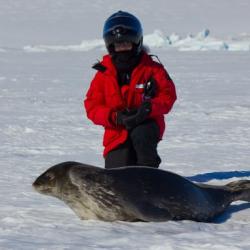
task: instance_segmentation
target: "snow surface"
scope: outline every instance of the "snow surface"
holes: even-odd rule
[[[161,168],[186,176],[193,181],[220,184],[239,179],[250,179],[250,67],[249,45],[250,29],[249,0],[175,1],[130,1],[98,0],[94,1],[66,0],[24,0],[20,1],[8,0],[0,2],[0,130],[1,134],[0,155],[0,249],[88,249],[99,250],[103,249],[124,250],[130,249],[149,250],[187,249],[216,250],[228,249],[233,250],[250,249],[250,204],[241,202],[233,203],[226,212],[212,223],[199,223],[190,221],[155,223],[141,223],[86,221],[80,221],[65,204],[51,197],[42,196],[34,191],[31,186],[34,179],[50,166],[63,161],[72,160],[103,166],[101,139],[103,128],[92,125],[86,116],[81,104],[94,72],[90,67],[105,51],[100,37],[103,20],[113,12],[120,9],[131,11],[137,14],[143,22],[145,33],[145,43],[151,47],[153,53],[158,55],[176,84],[178,99],[172,111],[166,118],[168,124],[166,133],[159,145],[159,152],[163,161]]]

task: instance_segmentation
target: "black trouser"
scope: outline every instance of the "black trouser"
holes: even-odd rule
[[[113,150],[108,153],[105,159],[105,168],[115,168],[125,166],[148,166],[158,168],[161,160],[157,152],[157,145],[159,141],[159,128],[154,120],[148,120],[143,123],[139,125],[129,132],[128,138],[124,144],[122,144]]]

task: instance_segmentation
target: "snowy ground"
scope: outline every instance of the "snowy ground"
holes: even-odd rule
[[[31,183],[43,171],[52,165],[67,160],[73,160],[103,166],[101,139],[102,139],[102,128],[93,125],[87,120],[82,105],[82,101],[94,72],[90,67],[103,52],[102,46],[82,49],[83,45],[75,50],[68,46],[85,41],[93,41],[100,38],[95,31],[88,36],[84,33],[80,38],[75,35],[69,39],[59,24],[62,17],[70,33],[76,34],[79,28],[78,24],[83,11],[87,20],[103,6],[105,1],[95,1],[91,4],[81,0],[80,8],[86,8],[79,10],[76,0],[69,6],[65,0],[48,5],[49,1],[22,1],[23,5],[18,1],[0,1],[1,8],[0,25],[4,35],[0,43],[0,191],[0,249],[89,249],[93,250],[106,249],[120,250],[133,249],[145,250],[192,249],[234,250],[250,248],[250,204],[238,202],[233,204],[226,213],[210,224],[186,221],[180,222],[148,223],[126,223],[122,222],[108,223],[96,221],[80,221],[66,205],[55,199],[38,194],[32,190]],[[158,54],[176,84],[178,99],[171,114],[167,116],[168,127],[164,139],[159,145],[159,152],[163,161],[161,168],[186,176],[192,180],[220,184],[241,178],[250,179],[250,69],[250,52],[243,49],[235,53],[224,48],[215,49],[211,46],[205,51],[180,52],[180,47],[155,46],[151,52]],[[193,8],[186,10],[194,15],[194,19],[185,22],[186,32],[180,28],[182,21],[175,16],[169,16],[169,22],[173,26],[175,20],[174,30],[167,30],[164,24],[165,13],[162,9],[159,15],[149,16],[151,5],[146,1],[142,1],[145,5],[144,9],[139,8],[139,1],[134,7],[148,26],[147,34],[154,34],[155,29],[162,30],[163,34],[182,33],[184,41],[189,32],[196,34],[204,28],[212,28],[219,41],[226,42],[231,34],[238,38],[229,40],[248,44],[249,31],[249,21],[245,14],[250,5],[245,1],[237,1],[237,6],[230,0],[231,8],[220,22],[219,15],[223,11],[227,1],[219,1],[213,22],[207,15],[199,20],[208,25],[201,27],[194,20],[204,11],[199,1],[191,0]],[[107,1],[111,3],[95,21],[97,26],[114,10],[122,8],[125,4],[118,4],[114,1]],[[240,16],[238,28],[231,24],[231,31],[223,29],[229,21],[229,13],[233,19]],[[169,1],[166,10],[179,11],[179,18],[185,15],[185,6],[181,9]],[[197,39],[191,43],[191,47],[201,51],[208,42],[203,36],[202,46],[197,48]],[[44,22],[51,25],[51,30],[47,34],[45,25],[41,26],[40,35],[35,26]],[[32,51],[26,48],[37,48],[41,45],[55,46],[48,49]],[[217,5],[212,1],[204,6],[208,9]],[[58,27],[58,40],[53,40],[56,36],[56,27]],[[156,19],[156,27],[149,23]],[[65,19],[73,12],[72,19]],[[154,41],[160,41],[160,35]],[[75,32],[69,29],[74,26]],[[157,4],[165,2],[158,0]],[[242,37],[241,32],[247,32]]]

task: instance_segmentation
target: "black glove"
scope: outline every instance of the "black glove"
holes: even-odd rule
[[[115,120],[116,125],[125,125],[124,123],[124,119],[125,120],[129,117],[135,114],[136,114],[137,110],[137,109],[128,110],[126,109],[127,110],[117,111],[116,114],[116,122]]]
[[[134,114],[126,115],[122,120],[122,124],[129,130],[135,127],[145,121],[148,117],[151,111],[151,102],[147,101],[144,101],[139,108],[135,111],[134,110]]]

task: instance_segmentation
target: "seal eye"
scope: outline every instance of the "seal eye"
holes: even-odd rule
[[[52,181],[55,177],[56,176],[52,173],[49,172],[45,174],[45,178],[46,177],[48,181]]]

